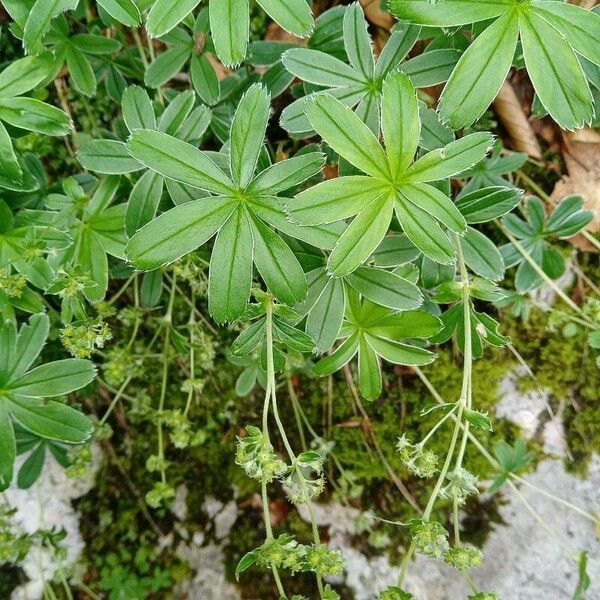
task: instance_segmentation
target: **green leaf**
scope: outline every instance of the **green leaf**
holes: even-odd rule
[[[104,299],[108,285],[108,264],[105,250],[99,237],[94,231],[86,227],[80,235],[80,240],[78,248],[78,253],[75,259],[75,264],[80,264],[83,270],[92,280],[95,285],[84,288],[84,294],[89,301],[93,303],[97,303]]]
[[[213,105],[218,102],[221,93],[219,80],[213,66],[204,54],[193,54],[190,65],[190,74],[193,86],[202,101],[209,105]]]
[[[100,35],[84,33],[76,34],[69,38],[70,43],[83,52],[95,55],[101,55],[112,54],[119,51],[121,48],[121,43],[117,40]]]
[[[179,72],[190,57],[191,48],[187,46],[178,46],[171,47],[156,58],[145,72],[144,79],[146,86],[153,88],[158,88],[172,78],[175,74]]]
[[[254,239],[255,263],[260,274],[269,289],[280,302],[292,306],[303,300],[307,292],[307,282],[303,271],[297,259],[282,238],[256,218],[252,216],[252,223]]]
[[[405,264],[411,262],[420,255],[420,251],[414,245],[405,235],[388,235],[382,241],[376,250],[373,254],[373,259],[376,266],[383,267],[397,267]]]
[[[488,187],[460,196],[456,203],[456,205],[465,219],[469,224],[473,224],[487,222],[499,217],[509,212],[519,204],[523,196],[523,192],[517,188],[513,188],[495,186]]]
[[[163,289],[163,279],[161,269],[156,269],[158,270],[150,271],[144,274],[140,288],[140,296],[142,301],[146,306],[153,307],[159,304]]]
[[[352,359],[358,350],[359,344],[359,337],[358,333],[354,333],[347,339],[330,355],[320,360],[313,368],[315,374],[322,376],[328,375],[340,369]]]
[[[155,38],[163,36],[170,31],[186,17],[200,2],[200,0],[179,0],[175,3],[170,0],[156,0],[148,14],[146,21],[146,29],[150,36]]]
[[[153,270],[170,263],[199,247],[212,237],[231,215],[238,203],[234,198],[205,198],[181,204],[164,213],[143,227],[130,239],[126,251],[129,259],[139,270]]]
[[[600,65],[600,16],[597,12],[572,4],[554,1],[550,2],[537,0],[533,0],[530,5],[534,12],[540,15],[561,33],[571,47],[577,52],[595,64]]]
[[[140,12],[137,6],[133,0],[97,0],[98,5],[102,7],[110,16],[127,26],[131,27],[135,27],[139,26],[141,19]]]
[[[0,175],[12,180],[22,180],[23,171],[14,152],[11,139],[5,127],[4,127],[0,121]]]
[[[231,346],[231,351],[234,356],[238,357],[242,357],[246,356],[252,352],[262,340],[265,334],[265,319],[263,318],[253,323],[241,332],[239,336],[235,339]]]
[[[145,89],[138,85],[134,85],[125,89],[122,99],[122,108],[123,118],[130,133],[137,129],[156,129],[156,124],[155,113],[150,99]]]
[[[324,352],[332,347],[340,331],[343,321],[345,306],[345,301],[344,284],[342,279],[335,279],[329,278],[319,297],[307,316],[306,327],[306,331],[315,341],[317,352]]]
[[[130,155],[125,144],[119,141],[98,139],[89,141],[77,154],[78,160],[85,169],[105,174],[122,174],[137,171],[142,169],[144,166]]]
[[[40,475],[45,462],[46,450],[46,446],[43,442],[38,444],[21,466],[18,473],[17,480],[18,487],[22,489],[27,489],[33,485]]]
[[[309,227],[303,226],[291,222],[281,206],[284,199],[277,197],[253,196],[250,201],[253,213],[283,233],[296,239],[307,243],[318,248],[329,249],[334,247],[341,233],[344,229],[346,225],[340,223]]]
[[[17,378],[27,371],[39,354],[45,342],[49,332],[49,321],[48,316],[44,313],[32,315],[29,320],[29,323],[22,325],[16,340],[16,359],[9,375],[11,379]]]
[[[71,76],[71,80],[75,88],[84,95],[90,97],[94,96],[96,91],[96,78],[91,65],[84,53],[71,44],[66,45],[66,59],[67,67]]]
[[[239,65],[245,57],[249,33],[249,11],[248,0],[221,0],[216,2],[211,2],[209,6],[210,27],[213,40],[218,58],[227,66],[232,67]]]
[[[169,104],[160,117],[158,124],[158,130],[162,132],[181,139],[177,134],[180,128],[188,117],[193,108],[195,101],[194,91],[188,90],[177,95]]]
[[[233,181],[241,188],[245,188],[252,179],[263,143],[270,109],[270,96],[260,84],[255,84],[246,91],[239,103],[232,122],[230,137],[230,168]]]
[[[309,188],[301,192],[290,201],[287,206],[291,219],[306,225],[315,225],[334,222],[356,215],[385,193],[387,188],[384,182],[377,181],[370,177],[357,175],[341,177],[327,180]]]
[[[304,154],[298,155],[274,164],[259,173],[253,180],[248,188],[248,192],[252,194],[258,193],[271,196],[295,187],[309,178],[319,173],[325,161],[324,155],[319,152],[312,152]]]
[[[429,0],[388,0],[388,9],[401,20],[405,20],[423,25],[429,25],[443,27],[457,26],[491,19],[504,13],[513,6],[515,0],[443,0],[433,3]]]
[[[289,132],[299,136],[306,137],[312,133],[312,127],[305,113],[305,109],[315,95],[310,95],[301,97],[284,108],[281,115],[280,122],[281,126]],[[343,103],[348,106],[354,106],[364,98],[365,94],[364,86],[358,84],[350,87],[331,88],[328,93],[337,98]]]
[[[519,22],[524,59],[528,72],[540,101],[556,122],[562,127],[569,130],[578,128],[591,121],[593,114],[593,99],[584,73],[575,53],[557,30],[533,9],[520,14]]]
[[[241,205],[233,213],[221,228],[214,243],[210,263],[209,288],[209,311],[217,323],[221,323],[237,319],[244,311],[250,296],[252,282],[254,246],[252,232],[246,215]]]
[[[394,204],[396,215],[404,232],[414,245],[433,261],[443,264],[451,264],[454,259],[454,249],[452,243],[433,217],[423,210],[405,201],[403,197],[398,196]]]
[[[212,119],[212,114],[211,109],[204,105],[200,105],[193,109],[189,116],[187,117],[175,133],[175,136],[194,145],[199,145],[201,139],[208,128]]]
[[[71,125],[69,116],[63,111],[57,108],[33,98],[21,97],[0,99],[0,119],[12,125],[29,131],[33,131],[52,136],[60,136],[65,135],[70,131]]]
[[[417,286],[397,275],[380,269],[361,267],[352,273],[346,276],[345,280],[364,297],[379,305],[396,310],[407,310],[416,308],[421,305],[423,298]]]
[[[382,129],[386,147],[386,152],[392,176],[397,177],[403,174],[411,163],[417,150],[420,134],[420,125],[419,112],[416,92],[409,78],[401,72],[389,74],[384,80],[383,87],[381,108],[382,118]]]
[[[361,5],[357,2],[347,7],[345,11],[343,23],[344,45],[351,65],[368,79],[373,77],[374,71],[374,61],[371,40],[368,33],[367,24]]]
[[[12,480],[13,472],[13,467],[16,456],[16,444],[13,426],[8,412],[6,400],[0,398],[0,431],[3,435],[0,435],[0,492],[5,491],[9,486]]]
[[[310,353],[314,351],[315,347],[314,341],[309,335],[298,329],[288,324],[282,319],[275,316],[274,319],[274,326],[276,337],[290,349],[297,352]]]
[[[236,567],[235,573],[236,581],[239,581],[240,575],[249,568],[255,564],[257,559],[259,555],[256,551],[252,551],[247,553],[241,558]]]
[[[210,159],[208,155],[189,144],[164,133],[148,130],[136,130],[132,135],[127,144],[127,148],[130,154],[145,166],[167,177],[194,187],[217,193],[227,194],[234,189],[234,184],[220,168]]]
[[[439,84],[448,80],[461,55],[460,51],[448,48],[430,50],[408,60],[400,65],[400,70],[406,74],[416,88],[428,87]]]
[[[439,102],[439,110],[442,117],[456,130],[472,124],[485,112],[498,93],[510,69],[515,52],[519,30],[518,10],[511,10],[495,21],[480,34],[461,57],[445,87]]]
[[[64,404],[54,401],[45,402],[39,399],[16,396],[10,398],[9,410],[16,420],[26,429],[42,437],[68,443],[83,443],[90,438],[92,431],[92,423],[89,418],[78,411]]]
[[[43,398],[67,394],[83,387],[92,381],[95,376],[95,369],[93,363],[87,360],[79,359],[65,359],[41,365],[12,381],[5,386],[6,390],[19,395]]]
[[[588,589],[590,588],[592,581],[587,572],[588,554],[585,550],[580,553],[578,564],[578,580],[576,589],[573,596],[572,600],[585,600],[585,596]]]
[[[164,181],[162,176],[151,171],[146,171],[136,183],[132,190],[127,204],[126,221],[126,231],[129,236],[134,235],[140,228],[148,223],[155,217],[158,206],[162,197]]]
[[[560,238],[569,238],[576,234],[592,220],[593,216],[592,212],[587,210],[582,210],[584,199],[580,196],[569,196],[562,199],[553,211],[549,218],[545,227],[546,233],[558,236]]]
[[[413,182],[429,182],[453,177],[475,165],[484,158],[493,141],[493,136],[485,131],[468,135],[447,145],[443,148],[434,150],[422,156],[409,168],[406,174],[406,180]]]
[[[0,97],[6,98],[20,95],[34,88],[46,78],[52,70],[53,66],[53,58],[51,52],[47,52],[36,56],[29,56],[12,61],[0,74]]]
[[[304,0],[257,0],[258,4],[262,7],[265,12],[285,30],[299,37],[304,37],[311,33],[314,24],[311,9],[309,3]]]
[[[377,247],[387,232],[392,218],[394,204],[389,196],[383,196],[372,202],[358,215],[340,237],[328,260],[328,272],[335,277],[341,277],[350,273],[362,265]]]
[[[368,174],[387,180],[391,177],[386,155],[377,138],[352,110],[344,105],[330,94],[321,93],[314,96],[307,104],[305,110],[309,121],[315,131],[337,152],[352,164]]]
[[[359,341],[358,358],[358,377],[359,389],[362,395],[368,400],[374,400],[381,394],[382,388],[382,379],[381,370],[378,357],[376,353],[369,344],[364,336],[361,336]]]
[[[377,337],[365,333],[365,338],[368,343],[375,352],[387,361],[393,364],[408,365],[424,365],[429,364],[435,360],[435,354],[427,350],[398,342]]]
[[[487,431],[493,431],[491,420],[487,413],[482,413],[482,412],[466,408],[465,407],[464,414],[465,418],[473,427]]]
[[[473,272],[482,277],[494,281],[499,281],[504,277],[505,267],[503,258],[493,242],[482,233],[468,226],[466,234],[460,241],[462,248],[466,264]]]
[[[42,39],[50,27],[51,22],[53,18],[66,11],[75,9],[80,0],[37,0],[32,7],[27,18],[24,28],[23,35],[23,46],[29,54],[38,54],[43,50]]]
[[[243,370],[238,377],[236,381],[235,387],[235,391],[237,396],[242,397],[247,396],[252,390],[255,386],[257,381],[257,368],[249,367]]]
[[[425,211],[442,223],[449,229],[457,233],[463,233],[466,229],[466,223],[464,218],[453,202],[442,192],[436,188],[427,184],[412,185],[411,183],[406,183],[400,187],[399,193],[412,204]]]
[[[384,76],[397,66],[408,53],[418,39],[421,29],[421,27],[406,23],[397,23],[392,32],[378,58],[375,69],[375,75],[379,77]]]
[[[365,79],[355,69],[333,56],[317,50],[306,48],[292,48],[283,53],[281,59],[284,65],[289,72],[307,82],[317,85],[330,87],[365,86]]]

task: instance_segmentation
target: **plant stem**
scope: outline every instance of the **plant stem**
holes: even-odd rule
[[[464,326],[464,345],[462,386],[456,415],[452,414],[455,424],[445,460],[422,517],[423,521],[429,521],[432,512],[449,470],[458,440],[461,425],[465,428],[456,464],[462,462],[468,434],[468,422],[462,425],[462,417],[464,410],[470,403],[472,370],[472,338],[471,305],[468,274],[462,250],[460,239],[457,234],[455,242],[462,284],[462,298]],[[410,545],[402,561],[398,582],[398,586],[402,587],[409,563],[415,548],[414,540]],[[459,530],[458,525],[455,521],[455,531]]]
[[[274,417],[280,434],[293,468],[296,468],[297,458],[293,450],[289,441],[279,414],[277,403],[275,373],[273,351],[273,304],[271,300],[267,306],[266,317],[266,336],[267,358],[267,370],[268,386],[270,392]],[[314,544],[318,546],[321,542],[311,501],[307,500],[307,505],[310,518]],[[324,591],[322,580],[319,574],[315,573],[318,588],[321,599]],[[299,480],[302,487],[306,490],[306,485],[302,473],[299,473]]]

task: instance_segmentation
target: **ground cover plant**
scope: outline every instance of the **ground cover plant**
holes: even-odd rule
[[[598,198],[588,181],[553,186],[564,172],[562,149],[589,140],[600,148],[597,117],[600,82],[600,10],[556,0],[391,0],[385,4],[257,0],[0,0],[0,439],[0,491],[31,488],[55,462],[73,478],[85,476],[101,449],[97,495],[79,500],[81,514],[101,516],[81,525],[88,548],[79,567],[64,567],[61,530],[16,533],[9,524],[15,508],[5,497],[0,513],[0,556],[5,565],[18,565],[36,543],[52,553],[59,565],[41,587],[45,598],[176,598],[181,582],[192,575],[179,556],[156,549],[166,533],[186,539],[172,523],[178,490],[184,483],[192,496],[189,530],[205,525],[199,507],[210,493],[247,506],[227,547],[227,575],[245,597],[296,600],[354,598],[343,582],[345,554],[327,543],[314,509],[331,499],[361,512],[361,542],[397,563],[397,584],[373,583],[373,599],[413,599],[406,579],[416,553],[446,563],[465,579],[471,600],[492,600],[501,596],[470,574],[486,559],[481,548],[505,491],[533,485],[522,476],[546,455],[535,441],[528,445],[514,425],[494,416],[497,383],[516,365],[527,373],[527,384],[552,390],[552,413],[566,396],[577,398],[563,414],[572,469],[583,475],[600,440],[600,320]],[[584,548],[566,548],[574,574],[573,598],[583,599],[591,585]],[[548,489],[535,490],[598,526],[598,517]],[[8,597],[23,575],[7,567],[0,589]],[[552,532],[543,515],[527,503],[533,519]],[[478,527],[469,529],[466,515],[484,514]]]

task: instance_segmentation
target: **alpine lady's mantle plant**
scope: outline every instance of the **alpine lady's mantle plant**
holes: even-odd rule
[[[500,348],[511,344],[495,317],[499,306],[531,306],[525,294],[545,284],[558,295],[560,321],[586,329],[592,354],[600,348],[600,320],[594,283],[588,284],[586,304],[577,302],[554,281],[565,272],[569,238],[582,231],[593,216],[574,195],[548,208],[548,197],[524,197],[511,174],[524,166],[527,157],[505,151],[483,116],[511,70],[525,67],[540,105],[565,130],[593,122],[600,61],[600,17],[595,12],[554,0],[390,0],[389,9],[399,20],[389,32],[375,31],[358,4],[332,7],[316,17],[306,0],[258,0],[259,9],[242,0],[105,0],[1,0],[11,20],[8,30],[25,54],[2,64],[0,83],[0,488],[11,485],[16,455],[31,452],[15,479],[23,487],[33,484],[50,453],[66,465],[73,449],[106,436],[106,423],[121,400],[136,401],[129,391],[140,363],[158,359],[160,375],[148,411],[156,427],[156,446],[145,467],[157,477],[145,500],[155,510],[169,505],[175,494],[168,455],[200,442],[191,432],[190,407],[203,402],[200,364],[209,317],[237,334],[226,355],[244,368],[235,390],[245,395],[261,384],[260,418],[240,432],[234,460],[260,489],[265,541],[240,558],[236,577],[251,569],[268,569],[278,597],[301,600],[290,592],[296,572],[312,572],[314,597],[330,600],[340,597],[330,584],[344,572],[344,556],[323,543],[312,505],[330,487],[325,475],[341,468],[328,432],[308,420],[291,381],[292,368],[307,376],[346,376],[356,408],[369,420],[361,399],[386,401],[386,390],[407,374],[418,376],[436,401],[421,412],[435,422],[424,435],[397,427],[397,460],[408,478],[434,479],[428,499],[419,506],[382,452],[378,453],[415,513],[402,527],[406,540],[397,585],[384,590],[374,581],[381,600],[412,599],[403,586],[414,553],[444,561],[463,573],[476,600],[498,598],[478,589],[467,572],[484,560],[480,550],[463,542],[461,507],[486,487],[469,468],[468,449],[479,451],[497,475],[488,492],[525,483],[518,474],[533,462],[522,440],[485,447],[493,423],[473,394],[473,364],[489,346]],[[434,362],[442,344],[455,344],[462,369],[461,391],[457,398],[444,398],[420,367]],[[310,520],[311,538],[298,538],[272,525],[268,496],[279,488]],[[96,424],[73,406],[80,402],[70,395],[95,379],[112,400]],[[307,42],[254,39],[265,20],[262,10],[282,28]],[[279,407],[284,373],[302,446],[300,452]],[[121,321],[131,324],[131,336],[106,352],[116,307]],[[168,386],[175,355],[185,377],[182,399]],[[442,456],[431,448],[443,431],[449,440]],[[597,518],[559,497],[560,504],[597,523]],[[65,151],[55,142],[45,151],[46,136],[64,136]],[[577,594],[588,586],[583,559]],[[427,91],[447,81],[439,101]],[[103,368],[98,378],[91,357]],[[304,426],[315,439],[306,444]]]

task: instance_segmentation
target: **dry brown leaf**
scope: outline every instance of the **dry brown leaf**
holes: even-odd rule
[[[571,195],[581,195],[584,199],[584,207],[594,212],[594,218],[586,228],[589,232],[596,233],[600,231],[600,133],[588,128],[573,132],[563,132],[563,140],[565,148],[563,154],[568,174],[563,176],[556,185],[551,195],[551,199],[556,203],[566,196]],[[587,251],[595,250],[593,246],[582,236],[577,236],[570,240],[578,247]]]
[[[525,153],[534,158],[541,159],[542,155],[540,145],[513,87],[510,82],[505,81],[493,104],[495,112],[500,122],[504,127],[509,135],[511,144],[514,149]]]
[[[389,30],[393,27],[395,21],[392,15],[381,10],[380,4],[381,4],[380,0],[360,0],[360,2],[367,18],[373,24],[383,28]]]
[[[299,38],[286,31],[279,25],[273,21],[268,26],[264,38],[264,39],[270,41],[277,41],[291,43],[299,45],[305,45],[307,41],[307,38]]]

